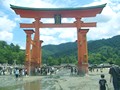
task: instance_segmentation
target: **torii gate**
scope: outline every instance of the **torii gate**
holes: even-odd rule
[[[35,20],[34,22],[30,24],[26,23],[20,23],[20,27],[23,28],[35,28],[35,31],[31,30],[25,30],[27,36],[26,47],[26,66],[29,71],[31,70],[32,72],[35,67],[39,67],[41,64],[41,47],[42,41],[40,41],[40,36],[39,38],[40,32],[40,28],[68,28],[68,27],[72,28],[76,27],[77,29],[77,37],[78,55],[78,68],[80,73],[82,72],[87,73],[88,71],[88,57],[87,44],[86,35],[89,29],[82,29],[82,27],[96,27],[96,22],[94,22],[86,23],[80,20],[83,18],[94,17],[98,14],[100,14],[103,9],[106,5],[107,4],[104,4],[100,5],[87,7],[69,8],[34,8],[22,7],[18,6],[10,5],[12,9],[16,12],[16,14],[20,15],[21,18],[34,18]],[[53,18],[55,19],[55,23],[44,23],[39,20],[42,18]],[[76,18],[74,19],[77,20],[72,23],[63,23],[61,22],[61,18]],[[31,40],[31,34],[33,34],[34,32],[34,38],[35,39]],[[30,50],[30,45],[32,45],[32,50]],[[31,67],[30,69],[28,68]]]

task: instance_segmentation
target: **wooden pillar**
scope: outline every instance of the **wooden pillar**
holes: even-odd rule
[[[40,20],[39,22],[40,19],[39,18],[35,18],[34,27],[35,25],[35,33],[33,41],[32,49],[31,60],[31,64],[32,74],[34,74],[35,67],[39,67],[40,65],[39,61],[40,63],[40,43],[39,39],[40,41],[39,34],[40,36],[39,30],[40,26],[39,28]]]
[[[82,70],[86,73],[88,73],[88,55],[87,42],[86,35],[88,31],[88,29],[80,29],[79,31],[81,35],[82,39]]]
[[[82,20],[81,22],[80,19],[81,18],[76,18],[76,22],[74,23],[76,23],[77,31],[77,39],[78,53],[78,74],[84,74],[88,72],[88,56],[87,45],[86,34],[88,31],[88,29],[81,29]]]
[[[77,31],[77,40],[78,54],[78,74],[82,73],[82,39],[81,34],[79,29],[81,29],[81,23],[80,19],[82,18],[76,18],[76,22],[74,23],[76,23]]]
[[[30,74],[30,69],[31,55],[31,47],[30,49],[31,43],[31,34],[35,33],[34,32],[33,30],[24,30],[26,34],[26,54],[25,67],[26,68],[28,72],[26,73]]]

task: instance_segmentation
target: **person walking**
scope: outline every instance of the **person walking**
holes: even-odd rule
[[[108,86],[107,83],[106,79],[104,79],[105,75],[103,74],[101,74],[101,79],[99,80],[100,90],[106,90],[106,86]]]
[[[17,82],[19,75],[19,69],[17,68],[15,70],[15,74],[16,80]]]

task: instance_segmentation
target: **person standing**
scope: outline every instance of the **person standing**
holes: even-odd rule
[[[101,74],[101,79],[99,80],[100,90],[106,90],[107,82],[105,78],[104,80],[105,75],[103,74]]]
[[[116,72],[117,66],[116,67],[113,63],[109,63],[111,64],[110,70],[109,68],[110,79],[110,83],[112,81],[114,88],[114,90],[120,90],[119,80]]]
[[[23,80],[24,70],[25,69],[20,68],[19,71],[19,76],[21,80]]]
[[[26,77],[28,74],[27,67],[24,72]]]
[[[73,74],[73,67],[71,65],[71,74]]]
[[[17,82],[19,75],[19,69],[17,68],[15,70],[15,74],[16,80]]]

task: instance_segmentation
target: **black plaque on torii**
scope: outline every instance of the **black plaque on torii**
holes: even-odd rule
[[[59,14],[55,14],[54,16],[55,24],[61,24],[61,15]]]

